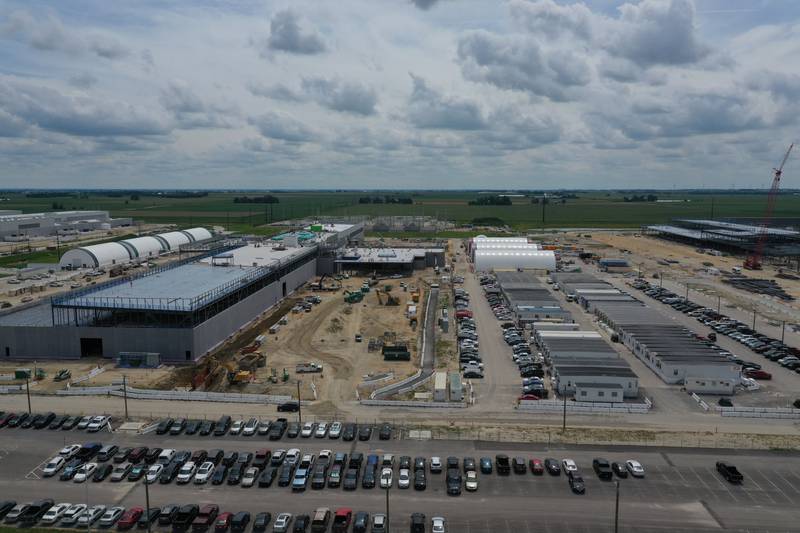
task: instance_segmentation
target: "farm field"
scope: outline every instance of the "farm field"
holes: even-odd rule
[[[464,191],[444,192],[344,192],[309,191],[305,192],[271,192],[280,202],[276,204],[234,203],[236,196],[258,196],[264,192],[210,192],[205,197],[175,198],[141,195],[137,201],[128,195],[113,196],[100,192],[90,192],[72,196],[28,197],[20,193],[5,194],[0,209],[20,209],[25,212],[50,211],[55,202],[65,209],[105,209],[118,217],[128,216],[149,223],[173,223],[183,227],[198,225],[217,225],[235,231],[268,234],[274,231],[270,228],[259,227],[271,222],[295,218],[315,216],[377,216],[395,215],[431,216],[455,222],[459,226],[471,225],[506,225],[518,231],[546,228],[633,228],[652,223],[662,223],[678,217],[718,218],[733,217],[751,217],[757,220],[764,213],[767,193],[715,193],[684,191],[654,192],[659,202],[624,202],[623,197],[632,193],[604,191],[576,192],[577,198],[551,200],[544,209],[544,221],[542,203],[533,204],[528,196],[513,197],[511,206],[485,206],[469,205],[480,193]],[[779,197],[775,211],[775,218],[797,217],[800,212],[800,193],[786,192]],[[379,196],[413,197],[413,204],[360,204],[360,196]]]

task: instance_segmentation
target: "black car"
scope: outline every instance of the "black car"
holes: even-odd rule
[[[79,422],[81,417],[77,416],[69,416],[64,422],[61,426],[61,430],[72,430]]]
[[[59,415],[61,416],[56,416],[50,424],[49,427],[50,430],[56,430],[61,428],[64,424],[70,417],[67,415]]]
[[[204,420],[200,425],[198,432],[201,436],[208,436],[213,432],[214,428],[214,422],[209,420]]]
[[[628,474],[626,466],[624,463],[612,462],[611,467],[612,471],[620,478],[627,478]]]
[[[366,512],[360,511],[355,514],[353,521],[353,533],[366,533],[369,523],[369,514]]]
[[[54,505],[54,501],[51,499],[44,499],[32,503],[20,514],[18,520],[21,525],[32,525],[38,522],[49,509]]]
[[[274,480],[278,474],[278,468],[275,466],[268,466],[263,470],[259,476],[258,481],[258,486],[262,488],[270,487]]]
[[[119,448],[113,458],[113,462],[118,464],[126,461],[130,455],[134,448],[129,447]]]
[[[344,424],[341,437],[345,441],[350,441],[354,440],[357,432],[356,424],[350,423],[346,423],[348,424]]]
[[[362,479],[362,488],[375,488],[376,479],[375,468],[371,466],[367,465],[364,472]]]
[[[480,457],[480,469],[483,474],[491,474],[493,469],[492,466],[492,461],[490,457]]]
[[[214,428],[213,435],[216,436],[223,436],[227,433],[230,428],[231,422],[231,417],[227,415],[222,415],[216,423]]]
[[[392,428],[390,424],[384,423],[381,427],[379,433],[379,440],[390,440],[392,433]]]
[[[318,463],[314,465],[313,473],[311,475],[311,485],[312,489],[323,489],[325,486],[327,478],[327,465]]]
[[[415,457],[414,459],[413,466],[413,470],[426,470],[426,458],[424,457]]]
[[[525,474],[527,471],[527,467],[525,459],[522,457],[514,457],[512,460],[512,468],[515,474]]]
[[[414,513],[411,515],[410,528],[411,533],[425,533],[426,529],[426,516],[422,513]]]
[[[255,515],[253,522],[252,530],[258,532],[265,531],[271,521],[272,515],[268,512],[260,512]]]
[[[196,504],[191,504],[187,505],[184,505],[180,507],[172,520],[173,528],[177,530],[183,530],[187,529],[198,515],[199,513],[199,506]]]
[[[585,487],[583,479],[581,475],[576,471],[569,471],[568,474],[568,479],[570,487],[573,492],[577,494],[585,494]]]
[[[560,465],[558,460],[551,458],[547,458],[544,462],[545,467],[549,474],[556,476],[560,475],[561,471]]]
[[[361,427],[358,432],[358,437],[359,441],[367,441],[371,439],[372,435],[372,430],[373,430],[371,426],[366,425]]]
[[[213,473],[211,477],[211,483],[214,485],[218,485],[222,484],[225,480],[227,472],[228,467],[224,464],[218,464],[215,468]]]
[[[348,468],[345,472],[344,476],[344,480],[342,484],[344,490],[356,490],[358,483],[358,477],[359,471],[354,468]]]
[[[22,424],[31,416],[27,413],[21,413],[16,415],[9,420],[7,424],[9,428],[19,427]]]
[[[191,456],[191,452],[187,450],[180,450],[175,453],[170,462],[170,464],[176,464],[181,466],[190,460]]]
[[[457,468],[448,468],[446,475],[446,481],[447,493],[450,495],[460,495],[462,488],[462,476],[461,471]]]
[[[100,482],[104,480],[112,473],[113,469],[113,465],[109,464],[98,465],[92,476],[92,482]]]
[[[84,461],[88,461],[95,457],[99,452],[102,448],[102,444],[94,442],[84,444],[80,450],[76,453],[75,458],[80,459]]]
[[[211,449],[207,455],[206,460],[212,462],[215,466],[220,464],[224,456],[224,451],[220,449]]]
[[[470,457],[464,457],[462,463],[464,472],[473,471],[477,470],[476,469],[476,462],[474,458]]]
[[[191,420],[186,423],[185,431],[184,429],[184,434],[188,435],[192,435],[196,434],[199,430],[201,424],[201,420]]]
[[[176,477],[181,467],[182,466],[176,463],[169,463],[161,472],[159,479],[159,483],[164,484],[170,484]]]
[[[291,484],[294,471],[294,465],[286,463],[282,465],[282,466],[279,472],[278,481],[278,485],[282,487],[288,486]]]
[[[3,519],[16,505],[16,501],[10,500],[0,501],[0,519]]]
[[[288,424],[286,431],[286,436],[289,438],[297,438],[300,432],[300,424],[296,422],[293,422]]]
[[[205,462],[208,456],[208,452],[204,450],[195,450],[191,455],[190,460],[198,466]]]
[[[26,429],[30,428],[40,421],[43,416],[42,414],[36,414],[25,418],[26,419],[19,424],[19,427]]]
[[[235,513],[231,520],[231,531],[244,531],[247,527],[250,521],[251,516],[249,512],[245,511],[242,511]]]
[[[143,512],[136,524],[139,529],[146,529],[148,526],[148,524],[152,524],[158,520],[161,514],[161,508],[157,507],[151,507]]]
[[[50,412],[43,415],[35,422],[33,427],[36,429],[43,429],[51,424],[56,417],[55,413]]]
[[[179,504],[167,504],[166,506],[162,507],[158,519],[158,524],[162,526],[166,526],[171,525],[180,508]]]
[[[594,458],[593,461],[593,468],[598,477],[602,480],[611,480],[613,476],[613,472],[610,463],[606,459],[602,458]]]
[[[309,515],[302,514],[295,517],[295,520],[293,528],[293,533],[304,533],[306,532],[311,521],[311,519]]]
[[[459,460],[458,458],[453,456],[449,456],[446,460],[446,468],[449,469],[458,469],[459,467]]]
[[[230,470],[227,481],[227,485],[234,485],[238,484],[241,480],[242,475],[246,466],[241,463],[237,462]]]
[[[426,490],[426,477],[425,470],[423,469],[421,470],[416,470],[414,473],[414,489],[419,490]]]
[[[168,433],[174,421],[174,420],[170,418],[160,420],[156,429],[156,434],[161,435]]]
[[[146,451],[144,455],[144,462],[147,464],[154,464],[163,450],[162,448],[156,447],[155,448],[151,448]]]
[[[277,405],[277,412],[295,412],[299,411],[299,406],[298,402],[292,401],[291,402],[287,402]]]

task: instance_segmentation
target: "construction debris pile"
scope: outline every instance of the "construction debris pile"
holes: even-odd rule
[[[769,296],[773,296],[785,301],[792,301],[796,298],[789,294],[774,280],[751,278],[745,276],[733,275],[728,275],[721,281],[736,288],[757,294],[761,294]]]

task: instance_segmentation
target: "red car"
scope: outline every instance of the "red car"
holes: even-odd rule
[[[524,394],[520,396],[518,400],[520,401],[525,400],[531,400],[535,401],[541,399],[537,396],[532,394]]]
[[[132,507],[127,510],[120,518],[117,523],[117,530],[128,530],[132,528],[138,521],[144,512],[144,509],[141,507]]]
[[[339,508],[336,512],[333,520],[332,533],[347,533],[352,517],[352,510],[349,508]]]
[[[230,526],[231,520],[234,513],[228,512],[223,512],[218,515],[214,525],[215,533],[223,533],[227,532]]]
[[[0,418],[0,428],[5,427],[12,418],[14,418],[15,414],[10,412],[8,413],[7,413],[1,417]]]
[[[537,458],[532,458],[529,462],[530,469],[532,474],[537,475],[543,475],[544,471],[544,466],[541,460]]]
[[[760,369],[749,369],[744,372],[745,376],[753,379],[764,380],[771,380],[772,376],[770,373]]]

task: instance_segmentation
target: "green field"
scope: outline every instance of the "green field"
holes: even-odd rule
[[[27,212],[52,210],[53,201],[65,209],[99,209],[111,211],[112,216],[124,216],[152,223],[174,223],[184,227],[200,225],[219,225],[235,231],[269,234],[274,230],[262,227],[265,223],[300,217],[348,215],[399,215],[432,216],[453,221],[460,225],[480,223],[482,219],[498,219],[513,229],[522,231],[541,228],[590,227],[634,228],[645,224],[666,222],[675,217],[712,217],[718,218],[731,217],[762,217],[766,203],[766,193],[741,193],[655,192],[660,200],[679,200],[675,202],[624,202],[622,198],[630,192],[576,192],[578,198],[552,201],[546,206],[543,222],[542,204],[534,205],[528,197],[514,198],[511,206],[475,206],[467,204],[479,195],[473,192],[360,193],[356,192],[276,192],[280,203],[271,205],[234,203],[232,198],[246,194],[253,196],[260,193],[233,193],[211,192],[207,197],[191,198],[168,198],[141,195],[138,201],[126,197],[113,197],[97,192],[86,193],[80,197],[30,198],[22,194],[5,194],[7,200],[0,203],[0,209],[20,209]],[[800,194],[787,192],[779,197],[774,217],[797,217],[800,212]],[[369,194],[389,194],[413,198],[413,205],[391,204],[358,204],[359,197]]]

